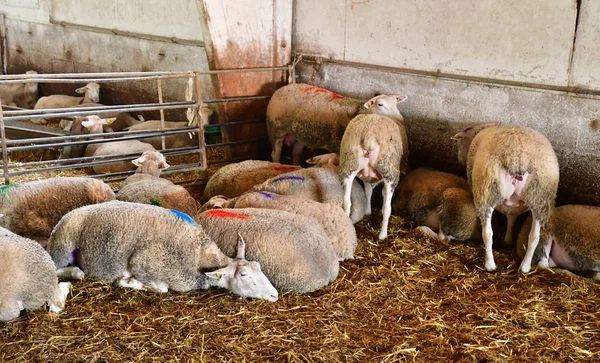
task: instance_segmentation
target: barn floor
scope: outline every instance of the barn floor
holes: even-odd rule
[[[0,323],[0,361],[191,361],[393,361],[404,360],[429,361],[438,360],[485,361],[528,360],[561,362],[598,359],[600,352],[599,286],[590,279],[549,271],[536,271],[526,277],[518,274],[514,251],[498,251],[495,257],[500,270],[494,274],[482,271],[483,247],[457,243],[443,243],[416,236],[400,218],[393,217],[389,238],[382,242],[376,240],[380,217],[373,216],[357,225],[360,241],[355,260],[342,262],[339,278],[330,286],[308,295],[282,293],[277,303],[243,299],[221,290],[161,294],[113,288],[105,283],[88,280],[74,285],[64,314],[57,316],[40,310],[28,313],[10,324]]]

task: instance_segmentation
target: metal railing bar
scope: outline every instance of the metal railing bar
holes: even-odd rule
[[[33,78],[0,80],[0,84],[30,83],[91,83],[89,82],[112,83],[131,81],[153,80],[158,79],[172,79],[193,77],[193,75],[186,74],[184,75],[159,75],[151,76],[153,75],[133,77],[111,78],[53,78],[39,79]]]

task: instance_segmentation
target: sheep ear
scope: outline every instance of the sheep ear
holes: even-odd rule
[[[86,121],[82,121],[81,124],[83,127],[88,128],[92,127],[94,123],[94,122],[87,120]]]
[[[159,163],[159,168],[164,170],[165,169],[169,168],[171,166],[165,161],[161,161],[160,165]]]
[[[245,241],[241,234],[239,233],[238,233],[237,252],[236,258],[243,259],[245,258]]]
[[[306,162],[307,164],[314,165],[318,163],[318,162],[315,157],[312,157],[306,160]]]
[[[404,95],[394,95],[393,97],[396,99],[397,103],[401,103],[405,101],[408,97]]]
[[[140,166],[144,163],[146,158],[145,156],[142,156],[138,158],[131,161],[134,165],[139,166]]]
[[[372,107],[375,103],[377,99],[378,96],[376,96],[367,101],[364,105],[364,107],[368,109]]]
[[[113,123],[116,119],[116,118],[112,117],[114,118],[110,118],[102,119],[102,124],[106,124],[109,125]]]
[[[232,276],[229,266],[210,272],[205,272],[205,275],[210,278],[216,279],[218,280],[224,277],[229,278],[233,277]]]
[[[452,137],[450,138],[453,140],[459,140],[465,137],[466,136],[466,132],[464,131],[462,131],[456,134]]]
[[[85,93],[86,89],[86,87],[80,87],[82,88],[78,88],[74,91],[77,93],[81,94]]]

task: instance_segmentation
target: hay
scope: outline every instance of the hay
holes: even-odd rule
[[[355,260],[342,262],[338,280],[313,294],[282,293],[277,303],[239,298],[223,290],[200,291],[162,294],[111,287],[104,283],[90,280],[75,284],[63,315],[56,316],[43,311],[33,311],[9,324],[0,324],[0,361],[243,361],[409,361],[576,361],[597,359],[600,351],[598,306],[600,302],[599,286],[590,279],[548,271],[537,271],[525,276],[518,273],[514,252],[496,251],[498,273],[483,272],[483,247],[457,243],[438,242],[415,235],[400,217],[391,217],[389,238],[385,241],[376,240],[380,217],[372,217],[357,225],[359,244]]]

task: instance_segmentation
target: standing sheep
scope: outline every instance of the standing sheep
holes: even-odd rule
[[[243,297],[253,297],[274,301],[278,300],[278,293],[262,272],[258,262],[244,260],[245,242],[240,238],[235,259],[227,257],[203,230],[188,216],[180,212],[149,205],[116,201],[83,207],[68,213],[55,228],[49,241],[48,250],[60,273],[80,269],[85,273],[121,286],[139,289],[149,289],[160,292],[171,290],[184,292],[194,289],[207,289],[212,286],[224,287]],[[233,235],[234,242],[239,235]]]
[[[505,243],[512,243],[512,230],[517,216],[530,209],[533,215],[532,229],[529,235],[527,253],[520,266],[520,272],[525,273],[530,271],[532,257],[539,240],[540,230],[547,222],[555,201],[559,179],[559,165],[551,143],[540,133],[527,127],[511,126],[498,126],[497,122],[468,128],[454,136],[458,139],[458,158],[462,165],[466,164],[468,180],[472,190],[475,207],[483,229],[482,234],[485,246],[485,269],[490,272],[496,269],[492,249],[493,233],[491,223],[492,214],[495,209],[506,215],[508,222]]]
[[[600,280],[600,223],[600,207],[581,205],[565,205],[554,209],[546,226],[541,230],[540,241],[532,257],[532,264],[540,266],[541,268],[556,267],[575,272],[592,272],[594,280]],[[529,235],[531,227],[532,217],[528,216],[519,234],[517,242],[517,253],[523,259],[527,249]]]
[[[292,195],[280,195],[268,192],[261,191],[259,192],[249,192],[238,197],[222,203],[217,202],[211,203],[214,199],[219,201],[223,201],[222,196],[213,197],[207,204],[224,208],[257,208],[281,210],[300,215],[314,218],[318,223],[322,225],[330,240],[337,255],[341,260],[353,258],[353,254],[357,246],[357,239],[356,232],[351,220],[347,217],[341,207],[327,203],[321,203]]]
[[[7,321],[18,318],[22,309],[30,310],[37,309],[47,302],[52,313],[59,313],[64,309],[65,301],[70,289],[70,283],[59,283],[57,278],[55,265],[47,252],[36,242],[19,236],[1,227],[0,230],[0,321]]]
[[[4,215],[1,219],[1,225],[19,235],[37,240],[42,243],[49,237],[54,227],[64,215],[72,210],[86,205],[105,202],[115,199],[115,195],[109,186],[102,181],[83,177],[59,177],[16,184],[11,184],[0,188],[0,213]]]
[[[341,178],[336,171],[328,168],[306,168],[280,175],[272,178],[254,187],[253,191],[265,191],[283,195],[294,195],[323,203],[330,203],[340,207],[344,207],[344,189]],[[353,223],[358,223],[366,213],[367,205],[367,200],[363,187],[355,180],[353,179],[350,196],[352,203],[349,216]]]
[[[473,198],[467,180],[458,176],[431,169],[419,168],[409,173],[400,183],[396,190],[392,203],[392,207],[395,213],[403,213],[408,215],[419,225],[417,229],[427,235],[436,237],[441,240],[465,240],[478,238],[481,234],[480,225],[473,202]]]
[[[175,185],[170,181],[160,177],[161,171],[169,167],[163,155],[157,151],[145,151],[141,157],[132,161],[133,164],[138,166],[136,173],[130,176],[121,184],[121,188],[117,194],[117,199],[123,201],[157,205],[165,208],[178,210],[188,215],[195,216],[197,212],[196,201],[184,187]]]
[[[218,209],[205,212],[197,217],[198,222],[212,239],[226,255],[233,256],[235,246],[230,239],[239,233],[244,235],[248,241],[247,250],[248,257],[261,263],[265,274],[276,288],[303,293],[311,292],[327,285],[338,277],[339,267],[338,259],[324,230],[314,219],[279,210],[257,209],[250,208],[246,209]]]
[[[403,118],[398,109],[397,104],[406,100],[407,96],[393,96],[379,95],[365,102],[342,96],[322,88],[300,83],[293,83],[285,86],[277,90],[271,98],[267,108],[267,129],[272,148],[272,160],[279,163],[284,142],[288,146],[294,144],[293,157],[293,164],[300,165],[303,147],[326,149],[334,153],[339,153],[341,141],[349,121],[359,114],[364,113],[386,115],[403,123]]]
[[[364,182],[367,201],[366,215],[371,213],[371,197],[373,188],[382,181],[384,185],[383,190],[383,206],[382,211],[383,217],[379,239],[383,241],[387,236],[388,223],[391,212],[391,202],[394,191],[399,182],[400,174],[408,170],[408,145],[406,133],[403,124],[386,116],[372,114],[370,115],[360,115],[351,120],[342,139],[340,155],[340,175],[342,176],[345,190],[344,207],[346,214],[350,216],[351,206],[351,186],[357,176]]]
[[[213,174],[207,183],[204,190],[203,198],[205,202],[217,195],[222,195],[231,198],[236,197],[251,189],[255,185],[262,183],[270,178],[292,171],[300,169],[298,166],[292,166],[257,160],[248,160],[242,162],[230,164],[222,167]]]

